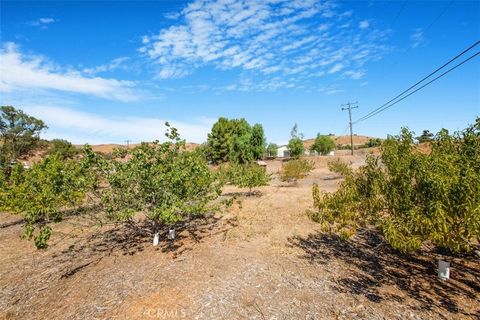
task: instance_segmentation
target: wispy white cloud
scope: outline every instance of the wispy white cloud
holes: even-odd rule
[[[0,92],[8,92],[37,89],[50,90],[73,93],[79,93],[109,99],[123,101],[131,101],[138,100],[140,97],[135,90],[135,82],[127,81],[98,77],[88,77],[77,71],[69,70],[65,71],[61,68],[52,64],[42,56],[34,55],[28,55],[21,53],[16,45],[12,43],[6,43],[0,51]]]
[[[370,25],[370,24],[368,20],[363,20],[359,22],[359,28],[362,29],[367,29]]]
[[[357,80],[362,79],[365,74],[366,73],[362,70],[358,70],[354,71],[350,70],[345,72],[344,71],[344,75],[352,79]]]
[[[327,95],[333,95],[339,93],[346,91],[345,90],[333,87],[334,86],[328,86],[330,87],[325,87],[320,89],[319,91]]]
[[[180,136],[190,142],[195,142],[200,143],[206,140],[209,131],[215,120],[214,119],[204,118],[193,119],[191,123],[166,119],[139,117],[108,117],[92,113],[78,111],[71,108],[31,104],[21,107],[25,112],[41,119],[51,128],[44,133],[43,137],[47,139],[63,138],[77,144],[89,143],[93,144],[106,143],[121,143],[127,139],[135,142],[159,140],[164,140],[165,127],[164,125],[166,120],[173,126],[179,130]]]
[[[364,63],[379,58],[389,49],[383,44],[387,33],[371,28],[368,20],[359,21],[355,19],[352,11],[341,12],[340,6],[331,1],[309,0],[288,0],[242,1],[220,0],[206,1],[196,0],[187,5],[173,25],[160,31],[157,35],[143,37],[143,46],[138,50],[153,61],[158,69],[157,76],[162,79],[183,77],[192,73],[201,66],[212,66],[218,69],[240,69],[243,73],[262,76],[275,82],[274,87],[283,82],[284,86],[290,86],[300,79],[337,72],[344,68],[365,70]],[[276,77],[281,77],[283,81],[275,81]],[[239,84],[238,88],[245,87]]]
[[[120,68],[126,69],[125,61],[126,62],[131,58],[127,57],[120,57],[114,59],[107,64],[103,64],[92,68],[84,68],[82,71],[87,74],[95,74],[99,73],[110,72],[116,70]]]
[[[423,29],[419,28],[418,28],[411,34],[410,39],[412,48],[416,48],[422,45],[425,41],[425,35]]]
[[[44,18],[40,18],[37,20],[30,22],[30,24],[31,26],[40,27],[44,29],[45,29],[49,26],[48,25],[58,21],[55,19],[50,17],[46,17]]]
[[[334,65],[328,72],[330,74],[336,73],[342,70],[345,66],[342,63],[338,63]]]

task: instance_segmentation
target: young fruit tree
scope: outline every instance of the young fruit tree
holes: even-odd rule
[[[154,237],[154,244],[158,243],[159,232],[162,227],[170,226],[179,221],[204,214],[208,209],[208,204],[219,196],[222,185],[221,181],[215,173],[211,171],[206,161],[199,153],[187,151],[185,147],[185,141],[181,140],[177,130],[166,123],[168,141],[163,143],[156,141],[150,144],[144,143],[130,150],[122,150],[124,158],[111,161],[106,176],[109,186],[103,193],[102,201],[110,218],[120,221],[130,221],[136,214],[143,213],[152,223],[152,229]]]
[[[347,238],[355,233],[359,228],[374,227],[379,229],[388,243],[394,248],[403,252],[418,250],[425,242],[455,252],[470,251],[473,243],[480,239],[480,118],[477,118],[476,123],[463,131],[450,135],[447,130],[442,130],[431,140],[432,150],[427,154],[417,151],[414,142],[413,133],[404,128],[399,136],[390,137],[382,143],[380,157],[368,156],[366,165],[355,171],[345,170],[340,166],[332,166],[345,174],[345,179],[336,193],[321,193],[317,185],[313,189],[313,195],[316,211],[310,216],[320,223],[325,231],[337,233]]]
[[[290,161],[289,161],[282,165],[280,172],[280,180],[284,182],[288,182],[296,184],[298,180],[304,178],[308,173],[314,169],[314,162],[302,159],[295,159]]]
[[[83,202],[87,193],[93,191],[98,185],[97,175],[91,168],[91,150],[87,146],[83,159],[67,160],[57,154],[48,156],[40,162],[35,164],[29,169],[25,169],[17,163],[13,168],[10,177],[1,179],[0,184],[3,184],[3,189],[0,193],[0,210],[4,210],[13,214],[18,214],[23,216],[25,222],[24,229],[24,238],[33,239],[37,248],[42,249],[47,247],[52,231],[50,224],[61,221],[66,212],[75,208]]]
[[[270,180],[270,176],[266,172],[264,168],[254,163],[249,164],[231,164],[229,168],[227,173],[229,182],[236,186],[240,188],[248,188],[249,190],[248,195],[252,195],[254,188],[268,185]]]

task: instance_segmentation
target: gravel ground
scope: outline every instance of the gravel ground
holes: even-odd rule
[[[480,319],[480,263],[477,256],[449,256],[452,263],[452,279],[443,282],[436,277],[436,260],[441,254],[427,248],[419,254],[404,256],[392,251],[374,231],[366,230],[347,242],[320,233],[316,224],[308,219],[305,212],[312,207],[311,186],[314,181],[325,191],[334,191],[342,179],[326,170],[327,157],[315,157],[316,169],[305,179],[293,186],[284,185],[274,178],[270,186],[261,188],[255,196],[246,197],[239,189],[227,186],[223,194],[238,196],[232,206],[224,211],[179,227],[177,240],[173,241],[164,240],[159,247],[152,247],[150,233],[122,225],[95,226],[88,218],[71,217],[55,226],[51,247],[44,251],[36,251],[30,242],[20,239],[22,225],[18,218],[0,213],[0,318],[11,319],[289,319]],[[270,161],[267,170],[274,174],[281,167],[281,161]],[[360,166],[365,155],[341,157]]]

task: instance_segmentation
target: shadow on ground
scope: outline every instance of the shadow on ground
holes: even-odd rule
[[[133,255],[152,247],[153,234],[150,221],[119,223],[109,226],[107,230],[99,230],[81,238],[74,239],[74,243],[59,250],[55,250],[52,256],[52,264],[60,269],[61,278],[68,278],[90,265],[94,265],[100,262],[104,257],[112,255]],[[160,243],[154,250],[165,253],[170,253],[174,259],[186,252],[191,250],[195,245],[216,234],[226,233],[230,228],[235,227],[237,223],[235,219],[225,219],[213,216],[198,218],[175,224],[176,236],[175,240],[168,240],[168,227],[162,228],[160,234]]]
[[[438,252],[426,251],[408,255],[397,252],[383,242],[383,238],[376,231],[366,231],[347,242],[337,236],[319,233],[310,235],[306,238],[296,237],[289,239],[290,244],[303,250],[302,258],[309,260],[311,263],[327,265],[336,260],[344,263],[348,271],[339,274],[335,273],[336,290],[361,295],[374,302],[381,302],[385,300],[394,300],[405,303],[405,296],[415,299],[419,304],[411,308],[426,309],[441,314],[446,311],[458,315],[478,317],[480,314],[477,309],[472,312],[464,310],[460,307],[462,299],[477,301],[480,293],[480,264],[477,258],[473,256],[459,255],[445,257],[452,263],[452,279],[444,282],[437,277],[437,260],[440,256]],[[399,289],[401,293],[396,290],[391,286]]]
[[[258,190],[252,190],[251,192],[247,191],[237,192],[231,192],[223,193],[222,195],[224,198],[227,197],[237,198],[242,197],[261,197],[265,194]]]

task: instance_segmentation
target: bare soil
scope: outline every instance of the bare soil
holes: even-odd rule
[[[295,185],[282,184],[275,176],[270,186],[259,188],[254,196],[246,196],[245,191],[229,186],[225,187],[223,197],[237,197],[230,208],[177,227],[177,240],[167,241],[166,230],[158,247],[152,247],[149,225],[95,224],[93,218],[72,216],[55,226],[51,246],[45,251],[36,251],[31,242],[20,239],[22,224],[18,217],[0,213],[0,318],[11,319],[480,319],[480,262],[477,256],[448,256],[452,266],[450,281],[439,280],[436,274],[436,263],[441,254],[428,248],[414,255],[402,255],[390,249],[375,231],[366,230],[348,241],[320,233],[317,224],[308,219],[306,211],[312,209],[311,186],[316,181],[322,190],[335,191],[342,179],[327,170],[328,157],[314,157],[316,168],[309,176]],[[363,163],[365,154],[341,157],[357,166]],[[274,173],[279,170],[282,161],[269,161],[267,171]]]

